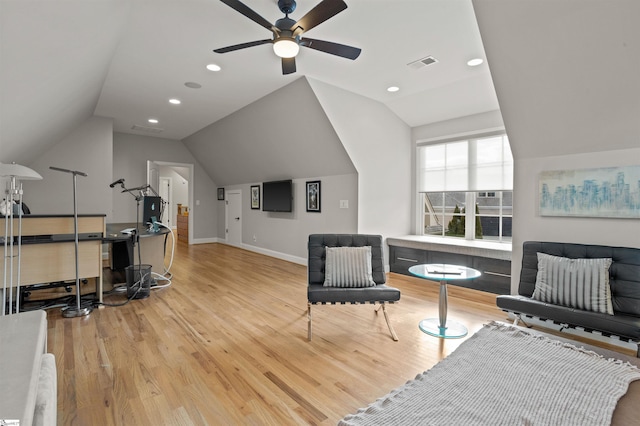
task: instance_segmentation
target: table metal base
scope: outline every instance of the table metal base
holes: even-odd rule
[[[463,325],[454,321],[448,321],[445,323],[445,327],[440,327],[440,319],[435,318],[420,320],[419,326],[420,330],[432,336],[444,338],[460,338],[466,336],[468,332],[467,328]]]

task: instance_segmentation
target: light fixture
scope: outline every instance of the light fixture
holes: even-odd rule
[[[215,64],[209,64],[205,67],[209,70],[215,72],[217,72],[221,70],[221,67],[219,65]]]
[[[181,103],[182,102],[178,99],[174,98],[170,99],[169,98],[169,103],[173,104],[174,105],[180,105]]]
[[[87,177],[87,174],[83,172],[50,166],[49,169],[61,172],[68,173],[72,175],[73,192],[74,228],[75,256],[75,268],[76,302],[75,306],[69,304],[61,310],[63,317],[68,318],[79,317],[88,315],[93,311],[93,306],[92,302],[83,304],[82,306],[79,270],[79,236],[77,198],[77,176]]]
[[[484,60],[480,58],[476,58],[469,60],[467,63],[468,66],[473,67],[480,65],[484,62]]]
[[[280,36],[273,44],[273,49],[276,55],[282,58],[293,58],[298,54],[299,50],[299,46],[297,42],[292,38]]]
[[[149,123],[154,124],[158,124],[159,122],[159,120],[154,118],[149,118],[148,121]]]
[[[1,311],[2,315],[5,315],[6,306],[4,298],[7,293],[7,286],[9,297],[9,314],[12,314],[13,300],[13,287],[16,287],[16,302],[15,313],[20,312],[20,297],[21,263],[21,244],[22,216],[23,210],[22,199],[23,193],[22,184],[17,185],[19,180],[38,180],[43,179],[41,175],[28,167],[13,163],[8,164],[0,163],[0,177],[4,177],[9,178],[5,192],[6,196],[4,202],[5,210],[4,214],[5,218],[4,257],[4,274],[2,292],[3,299]],[[14,203],[17,204],[18,218],[18,228],[17,237],[14,233]],[[17,273],[14,279],[14,259],[17,263]],[[11,259],[9,267],[7,269],[7,259]],[[14,252],[14,247],[17,243],[17,250]],[[10,280],[7,284],[7,278]]]
[[[399,87],[395,86],[391,86],[387,88],[387,91],[390,92],[398,92],[400,90]]]
[[[7,163],[0,163],[0,176],[5,177],[17,178],[21,180],[40,180],[43,178],[40,174],[29,168],[15,163],[5,164]]]

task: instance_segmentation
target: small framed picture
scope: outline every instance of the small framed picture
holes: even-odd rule
[[[225,198],[225,193],[224,188],[218,188],[217,193],[217,199],[220,200],[224,200]]]
[[[306,184],[306,212],[321,212],[321,181],[307,181]]]
[[[251,209],[260,209],[260,186],[258,185],[253,185],[255,186],[251,186]]]

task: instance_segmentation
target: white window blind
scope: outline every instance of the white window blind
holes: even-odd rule
[[[506,134],[477,139],[473,139],[430,145],[423,145],[418,147],[418,192],[481,191],[513,190],[513,160]]]

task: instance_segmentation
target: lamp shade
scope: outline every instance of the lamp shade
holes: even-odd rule
[[[298,54],[299,50],[299,46],[297,42],[293,39],[285,37],[281,37],[273,43],[273,49],[276,55],[282,58],[290,58],[294,57]]]
[[[32,169],[15,163],[5,164],[7,163],[0,163],[0,176],[5,177],[14,177],[21,180],[39,180],[43,179],[41,175]]]

